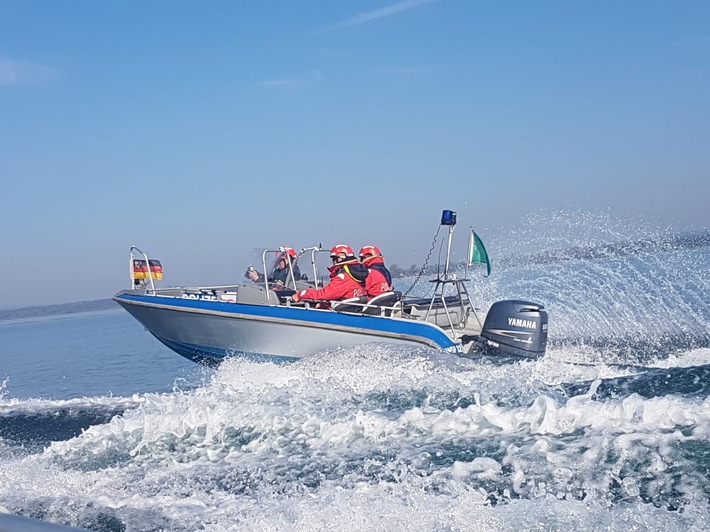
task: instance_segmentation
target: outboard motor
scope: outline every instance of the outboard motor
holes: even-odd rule
[[[499,356],[510,356],[537,359],[544,355],[546,348],[548,332],[548,315],[543,305],[519,300],[505,300],[494,303],[491,307],[487,315],[480,335],[473,338],[476,342],[476,346],[485,354]]]

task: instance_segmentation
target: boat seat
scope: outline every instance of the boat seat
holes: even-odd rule
[[[391,316],[392,313],[397,304],[401,299],[402,295],[400,291],[391,291],[378,295],[371,299],[363,309],[363,313],[370,315]]]
[[[281,288],[274,291],[277,295],[280,304],[285,304],[289,301],[290,297],[296,293],[296,290],[288,288]]]
[[[355,297],[346,299],[332,303],[331,307],[334,311],[338,312],[355,313],[361,313],[364,307],[367,302],[367,297],[363,296],[359,297]]]

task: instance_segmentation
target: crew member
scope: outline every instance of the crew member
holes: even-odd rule
[[[330,273],[330,283],[321,289],[309,289],[298,291],[291,298],[291,302],[298,302],[302,300],[317,301],[336,301],[364,296],[367,294],[365,285],[368,274],[367,268],[358,261],[351,247],[340,243],[331,249],[330,255],[333,264],[328,269]]]
[[[280,252],[276,258],[273,269],[268,278],[268,282],[282,286],[287,285],[291,279],[291,268],[293,271],[294,280],[301,280],[300,269],[296,263],[297,257],[297,253],[293,248],[286,246],[280,246]],[[264,275],[251,267],[247,271],[246,276],[254,282],[264,282]]]
[[[366,282],[367,297],[371,299],[381,294],[393,291],[391,273],[386,267],[380,250],[377,246],[371,245],[366,245],[360,249],[359,255],[361,263],[368,268],[368,274]]]

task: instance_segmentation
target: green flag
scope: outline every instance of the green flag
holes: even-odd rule
[[[485,264],[487,268],[487,272],[486,276],[490,276],[491,267],[489,257],[482,241],[476,233],[472,229],[471,236],[472,243],[471,248],[472,250],[470,260],[470,264],[480,263]]]

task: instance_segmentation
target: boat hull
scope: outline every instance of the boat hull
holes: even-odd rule
[[[115,300],[160,341],[175,352],[193,361],[212,366],[231,356],[282,362],[294,361],[327,350],[352,347],[372,342],[382,342],[419,347],[426,346],[455,353],[461,353],[461,345],[453,341],[438,327],[429,323],[403,319],[340,313],[324,310],[280,306],[254,305],[207,300],[200,300],[142,294],[138,291],[125,291],[116,295]]]

